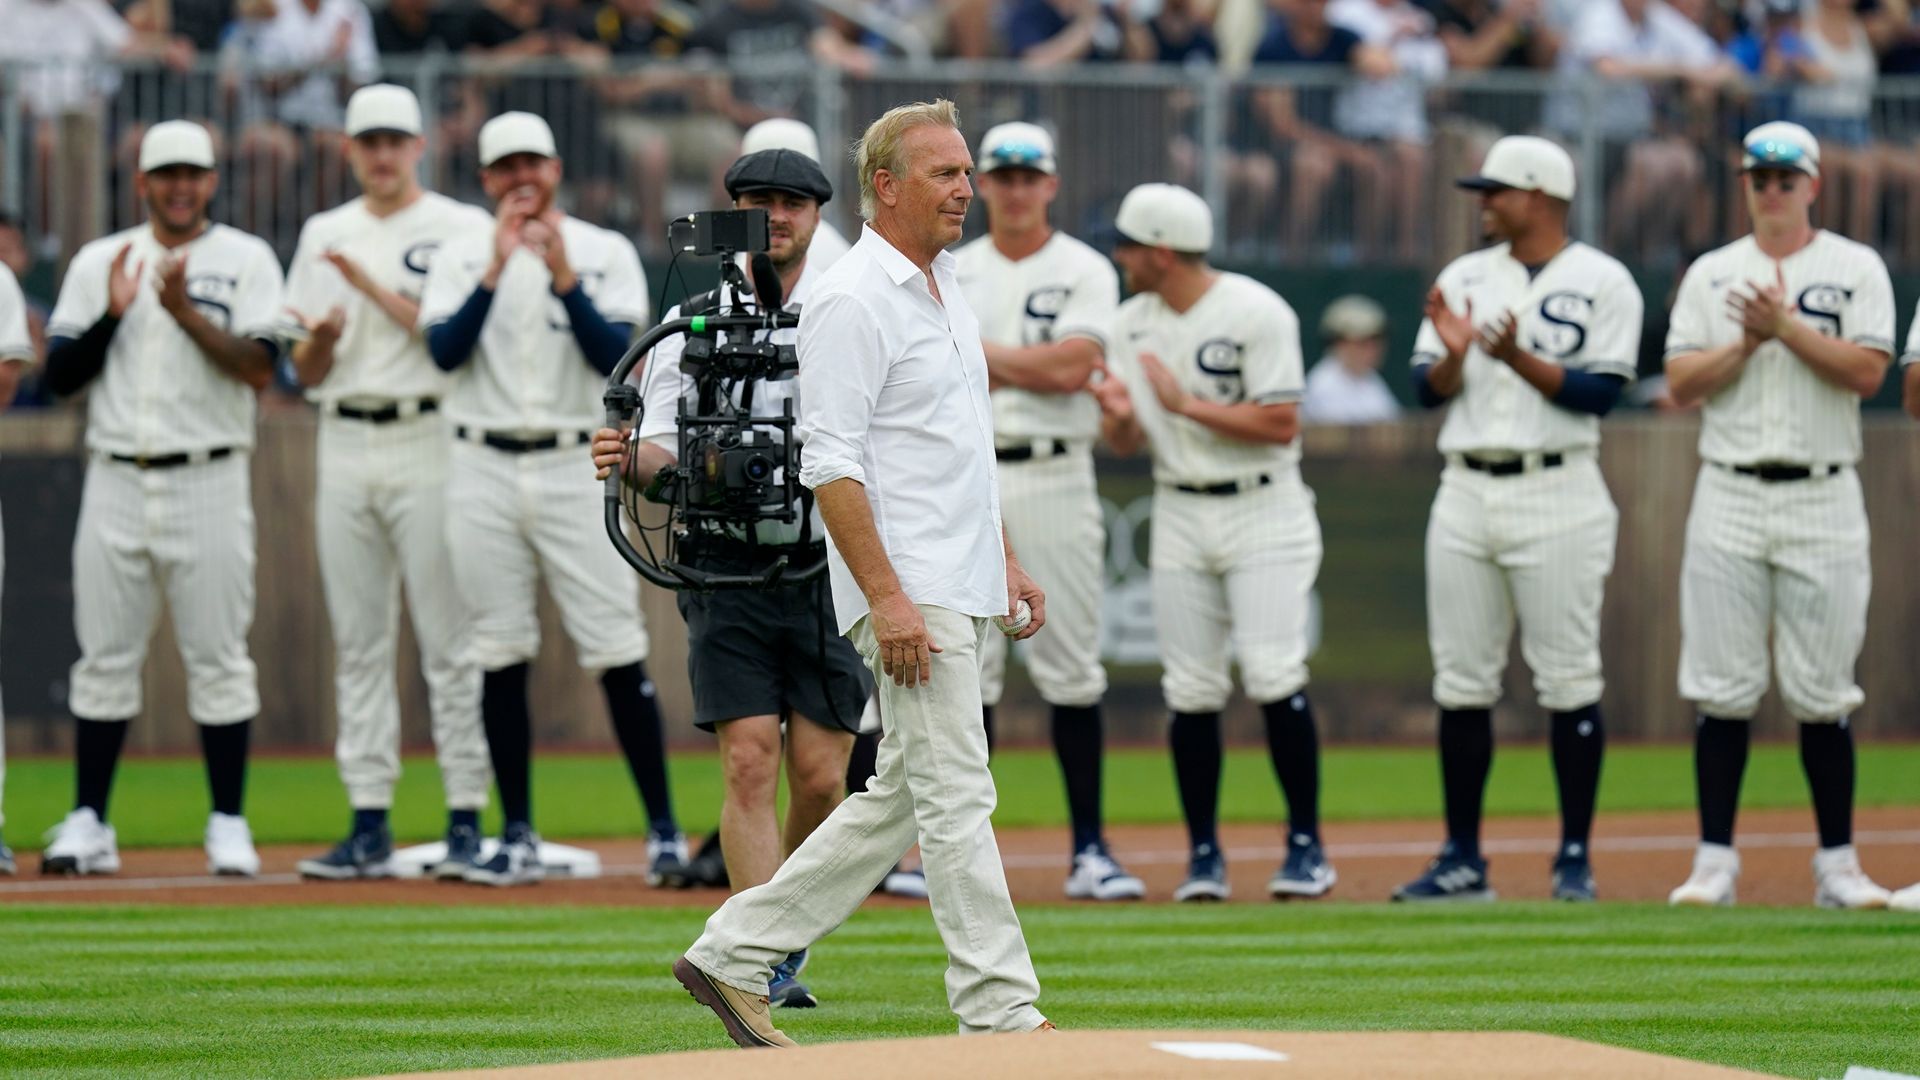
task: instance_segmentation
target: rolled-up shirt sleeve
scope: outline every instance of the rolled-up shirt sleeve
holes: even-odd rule
[[[642,393],[642,410],[636,437],[671,453],[678,453],[678,404],[684,392],[684,380],[680,363],[686,340],[683,335],[672,335],[655,344],[642,367],[629,376],[629,382],[638,386]],[[676,306],[666,312],[662,322],[670,322],[680,317],[680,308]]]
[[[879,320],[866,305],[847,293],[829,293],[804,306],[799,327],[796,409],[798,434],[803,450],[801,482],[814,490],[845,477],[867,484],[864,462],[871,419],[891,366]]]

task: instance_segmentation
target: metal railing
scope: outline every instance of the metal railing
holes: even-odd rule
[[[1702,99],[1663,89],[1521,71],[1455,75],[1436,82],[1362,80],[1323,67],[1262,69],[1235,79],[1209,69],[1099,63],[1043,72],[1012,62],[888,62],[860,79],[802,58],[737,67],[683,63],[692,85],[652,94],[632,90],[639,68],[552,61],[508,63],[445,55],[384,61],[383,77],[415,88],[431,118],[426,178],[437,190],[479,201],[473,138],[486,116],[512,107],[542,113],[553,125],[567,166],[569,206],[579,215],[633,233],[646,249],[659,250],[666,217],[714,204],[742,124],[760,115],[796,115],[817,129],[839,191],[855,190],[844,148],[868,120],[895,103],[944,95],[958,101],[970,134],[1009,119],[1038,120],[1057,132],[1063,171],[1057,221],[1099,242],[1124,191],[1145,180],[1173,180],[1199,189],[1215,209],[1224,255],[1242,263],[1431,266],[1477,242],[1476,207],[1451,189],[1501,133],[1540,132],[1563,142],[1581,166],[1575,229],[1634,264],[1662,266],[1744,229],[1734,181],[1738,135],[1752,124],[1793,112],[1792,89],[1760,86]],[[290,252],[302,220],[352,195],[336,133],[308,107],[295,117],[259,74],[207,60],[185,72],[151,65],[0,68],[0,206],[20,218],[50,257],[142,218],[131,180],[138,137],[150,123],[179,116],[203,120],[215,131],[224,165],[218,216]],[[1858,147],[1831,140],[1823,223],[1878,245],[1897,266],[1920,261],[1920,80],[1882,80]],[[842,197],[828,210],[842,229],[855,225],[855,199]]]

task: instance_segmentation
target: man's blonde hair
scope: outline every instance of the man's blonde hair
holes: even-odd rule
[[[955,103],[944,98],[931,102],[918,102],[893,108],[874,121],[854,147],[853,158],[859,185],[861,214],[864,219],[872,220],[876,211],[875,176],[882,169],[898,174],[908,166],[902,153],[905,134],[916,127],[935,125],[960,130],[960,123]]]

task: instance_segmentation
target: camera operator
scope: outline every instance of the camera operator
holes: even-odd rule
[[[725,785],[719,836],[730,885],[736,891],[765,883],[784,859],[839,804],[848,759],[871,683],[853,644],[839,634],[825,575],[807,583],[677,594],[689,635],[689,674],[695,702],[695,725],[718,736]],[[815,161],[793,150],[773,149],[741,156],[723,180],[736,209],[764,209],[768,216],[769,256],[780,281],[786,311],[797,313],[819,273],[806,258],[832,187]],[[645,404],[632,442],[611,428],[597,431],[592,452],[603,480],[611,468],[622,467],[626,476],[648,478],[677,463],[677,404],[694,390],[680,363],[687,338],[674,335],[655,347],[639,379]],[[691,566],[715,573],[749,573],[764,569],[783,553],[798,567],[824,559],[824,529],[816,516],[791,523],[759,521],[751,546],[742,526],[697,525],[682,542]],[[817,1002],[796,977],[807,956],[804,949],[776,967],[768,993],[772,1005],[810,1007]],[[796,385],[790,378],[760,381],[752,387],[752,416],[778,417]],[[666,313],[665,320],[718,311],[723,303],[718,288]],[[776,796],[782,763],[782,722],[790,799],[784,831],[776,819]],[[774,330],[771,341],[793,344],[797,330]]]

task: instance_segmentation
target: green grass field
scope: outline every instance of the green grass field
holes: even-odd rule
[[[1814,911],[1752,910],[1706,913],[1623,905],[1580,909],[1514,903],[1477,910],[1401,910],[1384,907],[1032,908],[1023,911],[1049,1015],[1066,1028],[1526,1029],[1798,1076],[1838,1077],[1849,1064],[1920,1070],[1920,1008],[1912,983],[1920,925]],[[704,913],[690,910],[518,909],[129,909],[17,907],[0,911],[8,955],[0,973],[0,1074],[45,1076],[314,1077],[587,1059],[727,1045],[716,1023],[665,974],[671,960],[698,931]],[[938,973],[945,957],[924,911],[870,910],[859,914],[820,948],[808,975],[824,1007],[778,1018],[802,1042],[945,1034],[952,1030]]]
[[[1323,760],[1323,817],[1329,820],[1437,818],[1440,805],[1438,769],[1434,752],[1425,747],[1331,748]],[[541,831],[556,839],[640,836],[645,826],[635,791],[616,755],[543,754],[535,760],[535,811]],[[110,808],[122,846],[198,845],[206,823],[206,794],[201,763],[190,758],[133,760],[123,765]],[[349,814],[332,762],[325,758],[256,759],[250,775],[248,815],[259,843],[338,840]],[[1694,804],[1690,747],[1631,745],[1610,748],[1601,791],[1601,811],[1690,810]],[[1109,754],[1106,775],[1106,816],[1113,823],[1166,823],[1180,820],[1170,766],[1162,749],[1118,749]],[[72,803],[71,763],[41,759],[8,762],[5,834],[16,850],[36,848],[41,832],[61,819]],[[1066,812],[1056,764],[1047,750],[1006,750],[993,761],[1001,799],[995,822],[1002,827],[1063,825]],[[1497,749],[1487,808],[1494,815],[1551,814],[1558,804],[1544,746],[1515,744]],[[1263,750],[1236,750],[1228,756],[1221,808],[1223,821],[1275,822],[1283,812],[1280,796]],[[1859,805],[1905,805],[1920,797],[1911,779],[1920,773],[1920,745],[1878,744],[1862,751],[1859,763]],[[1743,805],[1752,808],[1805,806],[1808,795],[1794,746],[1756,745],[1745,783]],[[431,839],[445,827],[438,777],[431,758],[408,758],[396,801],[394,826],[402,840]],[[688,832],[705,831],[714,825],[720,796],[717,759],[710,754],[675,754],[671,764],[676,803]]]

